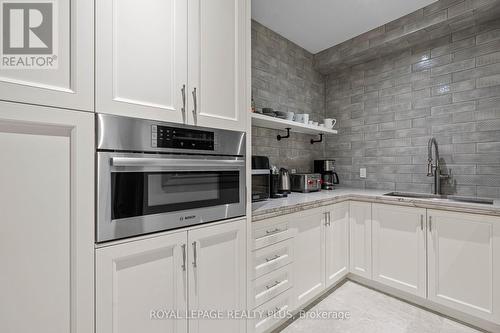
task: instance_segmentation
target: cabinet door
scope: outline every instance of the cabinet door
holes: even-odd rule
[[[162,314],[161,311],[176,311],[184,317],[187,311],[187,267],[187,258],[186,254],[187,238],[186,231],[173,234],[96,249],[96,265],[97,269],[96,280],[96,333],[134,333],[138,332],[159,333],[176,333],[187,332],[187,319],[166,319],[167,313]]]
[[[0,332],[10,333],[25,332],[52,333],[56,332],[85,333],[94,332],[94,178],[94,118],[91,113],[73,112],[0,101],[0,200],[1,204],[0,261],[2,265],[0,277]]]
[[[295,307],[300,307],[322,292],[325,288],[325,266],[324,255],[325,251],[324,242],[324,230],[326,221],[324,209],[314,209],[301,212],[300,214],[294,214],[290,216],[291,224],[294,233],[293,244],[294,261],[293,264],[293,272]]]
[[[428,279],[429,283],[428,298],[432,301],[496,323],[500,323],[500,255],[500,219],[495,217],[433,210],[429,210],[428,243]]]
[[[147,0],[143,1],[133,0],[98,0],[96,4],[96,108],[98,112],[182,123],[185,119],[183,92],[184,87],[187,102],[187,0]]]
[[[371,213],[371,203],[351,201],[349,210],[350,226],[350,272],[357,275],[370,279],[372,278],[372,265],[371,230],[372,226]]]
[[[33,1],[29,4],[17,3],[13,1],[1,1],[0,18],[9,17],[11,23],[18,23],[23,24],[22,15],[30,18],[30,23],[36,22],[39,18],[46,27],[45,31],[52,30],[52,34],[36,35],[30,30],[26,30],[26,37],[22,25],[11,24],[9,31],[3,31],[4,36],[9,36],[10,45],[20,49],[16,55],[7,54],[3,49],[2,59],[9,58],[21,59],[36,57],[36,62],[43,67],[32,66],[25,62],[26,66],[22,66],[18,63],[14,66],[0,66],[0,99],[32,104],[90,111],[94,110],[93,86],[94,78],[94,39],[94,0],[61,0],[52,2],[51,6],[42,10],[38,7],[31,10],[29,6],[41,6]],[[26,6],[22,9],[14,7],[22,5]],[[7,5],[15,6],[7,9]],[[39,55],[35,53],[46,53]]]
[[[247,9],[247,0],[189,0],[189,85],[190,112],[193,117],[193,123],[202,126],[245,131],[247,108],[246,93],[246,50],[249,34],[247,29],[250,18]]]
[[[329,287],[335,284],[344,278],[347,274],[349,270],[349,249],[348,245],[349,235],[349,202],[346,201],[329,207],[327,212],[328,216],[328,221],[325,230],[325,256],[326,264],[325,268],[326,272],[326,287]]]
[[[373,204],[372,209],[372,246],[373,280],[421,297],[426,297],[426,250],[425,246],[426,210],[419,208],[395,206],[391,205]]]
[[[245,309],[246,302],[245,297],[246,262],[245,247],[245,220],[236,221],[189,231],[189,303],[190,311],[220,311],[225,315],[229,311],[240,311]],[[195,333],[215,332],[220,333],[243,333],[245,329],[245,320],[225,318],[221,319],[193,319],[189,321],[189,333]]]

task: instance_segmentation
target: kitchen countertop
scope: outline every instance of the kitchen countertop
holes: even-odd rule
[[[319,207],[348,200],[364,201],[376,203],[383,203],[423,208],[447,210],[458,212],[470,213],[500,216],[500,200],[495,200],[493,205],[467,203],[432,199],[410,198],[382,196],[386,193],[392,192],[387,190],[371,190],[348,188],[337,188],[332,191],[324,191],[309,193],[291,193],[287,198],[271,199],[265,201],[252,203],[252,221],[256,221]]]

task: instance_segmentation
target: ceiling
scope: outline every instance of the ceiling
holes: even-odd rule
[[[314,54],[373,29],[435,2],[434,0],[309,0],[252,0],[252,18],[272,30],[276,32]]]

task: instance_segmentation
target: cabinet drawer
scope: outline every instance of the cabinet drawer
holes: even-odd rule
[[[257,278],[271,272],[288,264],[292,261],[292,243],[290,239],[289,239],[267,247],[257,250],[252,253],[253,270],[251,273],[253,279]]]
[[[291,308],[291,303],[293,298],[291,290],[288,290],[278,296],[255,310],[257,315],[255,319],[251,320],[248,320],[248,333],[259,333],[270,332],[270,329],[273,328],[289,319]]]
[[[253,229],[253,235],[254,243],[253,249],[258,249],[263,247],[268,246],[292,237],[291,230],[290,230],[288,221],[283,219],[276,219],[271,220],[266,220],[261,223],[257,222]]]
[[[257,307],[275,297],[291,287],[292,286],[291,275],[291,267],[292,266],[288,265],[272,272],[257,279],[252,282],[253,307]]]

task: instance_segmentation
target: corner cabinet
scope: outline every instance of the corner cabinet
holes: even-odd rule
[[[96,2],[96,111],[106,113],[164,121],[244,131],[246,127],[247,89],[248,46],[250,18],[248,0],[216,0],[212,1],[190,0],[152,0],[143,4],[136,0],[104,0]]]
[[[373,280],[421,297],[426,297],[426,209],[422,208],[406,207],[381,204],[372,204],[372,250]]]
[[[0,199],[1,205],[0,260],[2,267],[0,278],[0,332],[29,332],[52,333],[56,332],[89,333],[94,331],[94,154],[94,116],[85,112],[72,112],[45,107],[24,105],[18,103],[0,102]]]
[[[334,285],[339,282],[348,274],[349,270],[349,202],[345,201],[328,207],[327,214],[327,221],[325,229],[325,260],[326,286],[327,288]]]
[[[349,217],[350,221],[349,225],[350,231],[350,273],[352,273],[368,279],[372,279],[372,220],[371,211],[372,203],[352,201],[351,200],[349,210]]]
[[[232,311],[245,309],[245,220],[239,220],[134,241],[102,247],[96,250],[96,329],[96,333],[126,333],[130,332],[173,333],[200,332],[244,333],[245,320],[216,319],[204,320],[192,316],[201,311]]]
[[[428,298],[432,301],[495,323],[500,324],[500,218],[487,216],[432,210],[428,210],[429,225],[428,236]]]
[[[93,29],[94,23],[94,0],[62,0],[60,1],[53,1],[54,7],[53,17],[57,18],[57,25],[54,29],[53,41],[54,53],[48,56],[58,64],[52,68],[26,69],[18,69],[0,68],[0,100],[71,109],[90,111],[94,111],[94,33]]]

